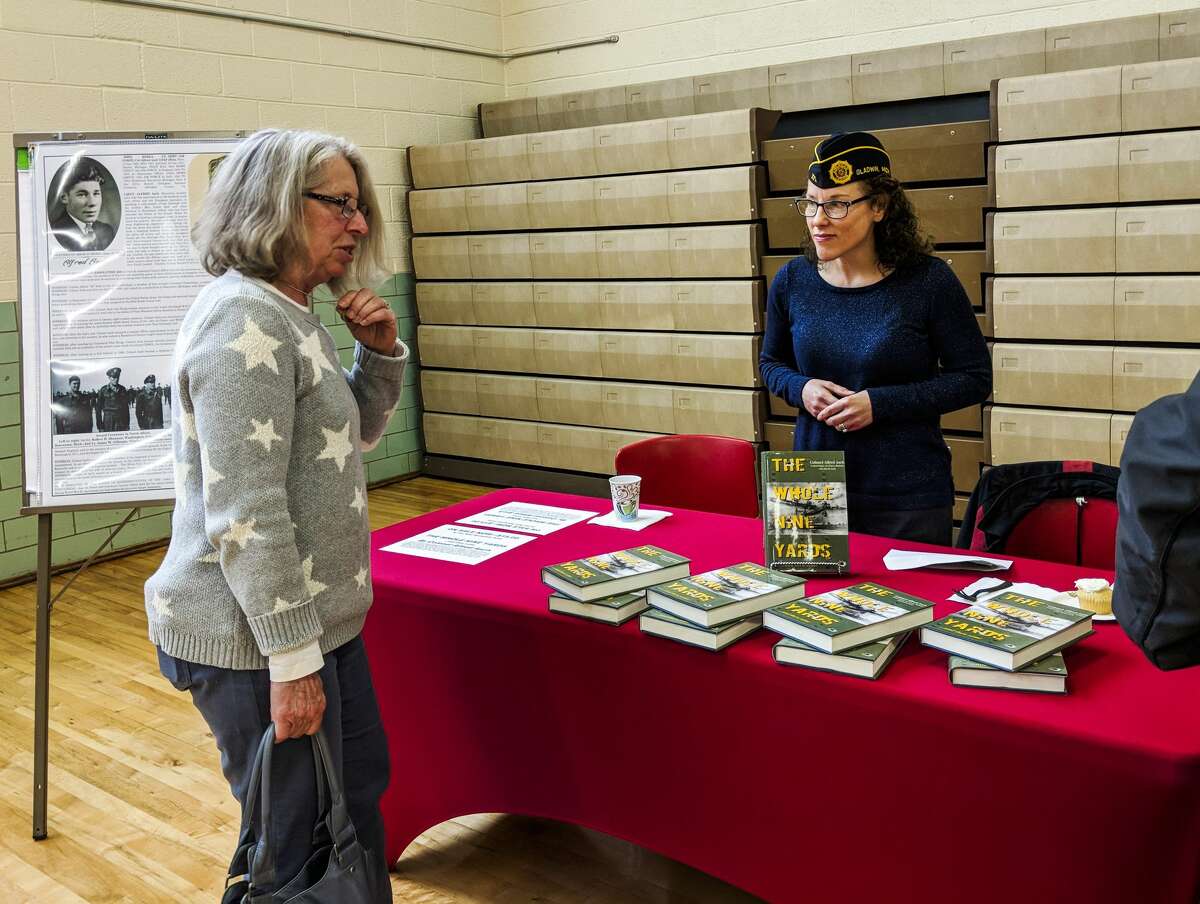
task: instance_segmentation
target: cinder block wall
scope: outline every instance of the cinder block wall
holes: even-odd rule
[[[364,148],[387,211],[391,276],[381,290],[400,316],[403,339],[416,334],[407,226],[405,146],[478,137],[476,104],[504,97],[502,63],[483,58],[184,13],[141,9],[100,0],[0,0],[0,582],[31,573],[35,566],[36,518],[17,516],[21,500],[19,352],[16,329],[17,270],[11,133],[58,130],[222,130],[304,126],[345,135]],[[502,43],[501,0],[235,0],[214,5],[499,50]],[[368,455],[368,481],[375,482],[418,471],[422,464],[415,368],[385,440]],[[98,511],[54,515],[56,563],[79,561],[94,550],[126,511]],[[170,533],[170,508],[147,509],[119,535],[118,548],[159,539]],[[347,360],[353,343],[326,300],[318,306]]]
[[[934,0],[848,0],[839,3],[826,0],[701,0],[660,0],[503,0],[504,49],[510,53],[550,44],[618,34],[620,43],[515,60],[505,64],[508,97],[551,94],[735,70],[893,48],[1177,10],[1191,5],[1185,0]]]

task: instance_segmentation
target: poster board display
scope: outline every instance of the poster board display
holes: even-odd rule
[[[173,352],[181,320],[200,288],[210,281],[192,246],[190,232],[216,169],[243,134],[204,135],[172,134],[158,136],[79,136],[72,140],[17,135],[17,172],[25,512],[170,502],[174,494],[171,424],[177,414],[172,403]]]

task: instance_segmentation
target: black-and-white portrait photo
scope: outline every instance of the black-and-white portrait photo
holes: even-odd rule
[[[96,375],[75,373],[65,374],[52,369],[52,409],[54,435],[160,430],[170,426],[171,387],[155,373],[143,373],[130,366],[112,365]]]
[[[95,402],[95,392],[83,391],[81,377],[73,374],[66,380],[66,388],[53,391],[51,404],[55,435],[92,433],[94,429],[93,409]]]
[[[104,251],[112,244],[119,228],[121,215],[121,198],[115,179],[104,165],[90,157],[75,156],[61,166],[52,179],[47,198],[47,215],[52,236],[63,249],[74,252]]]

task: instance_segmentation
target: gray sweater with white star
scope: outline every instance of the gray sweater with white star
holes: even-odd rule
[[[161,566],[145,585],[150,640],[168,654],[187,661],[234,669],[267,668],[269,656],[318,640],[324,654],[359,634],[371,601],[369,542],[361,445],[379,440],[399,397],[408,352],[400,342],[393,358],[356,346],[354,367],[347,373],[340,367],[334,340],[314,314],[275,295],[256,282],[231,271],[202,290],[184,318],[175,350],[176,415],[173,426],[176,500],[170,545]]]

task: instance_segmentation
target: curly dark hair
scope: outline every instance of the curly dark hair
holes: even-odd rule
[[[924,257],[933,253],[934,243],[930,236],[922,231],[916,211],[898,180],[889,175],[876,175],[865,179],[866,194],[877,195],[870,203],[876,210],[884,206],[887,211],[883,219],[874,225],[874,239],[880,267],[888,271],[903,268],[919,262]],[[806,229],[801,242],[802,255],[814,266],[820,266],[815,247]]]

